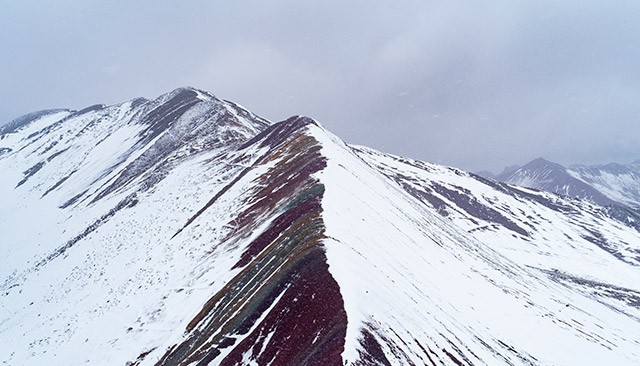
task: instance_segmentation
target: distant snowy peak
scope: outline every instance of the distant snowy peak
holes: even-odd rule
[[[566,196],[588,200],[600,205],[607,206],[613,205],[640,208],[640,159],[628,165],[613,163],[602,165],[587,166],[583,165],[572,165],[567,168],[559,164],[538,158],[521,167],[508,167],[504,172],[494,176],[486,173],[479,173],[479,175],[507,183],[546,191]]]
[[[503,173],[497,176],[497,180],[507,183],[525,187],[537,189],[571,197],[586,199],[600,205],[605,206],[616,204],[614,200],[608,197],[586,182],[578,175],[573,174],[562,165],[548,161],[542,158],[538,158],[521,167],[515,171]]]

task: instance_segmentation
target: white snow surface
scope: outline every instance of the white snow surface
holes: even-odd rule
[[[640,172],[627,171],[614,174],[605,170],[590,169],[568,169],[567,171],[573,176],[586,182],[607,196],[614,200],[628,205],[634,207],[640,207]]]
[[[579,277],[628,287],[637,293],[640,289],[640,272],[638,267],[623,262],[580,237],[585,231],[575,223],[578,219],[600,229],[612,242],[628,242],[632,251],[640,248],[639,234],[589,211],[592,207],[579,207],[587,213],[579,219],[499,192],[459,170],[403,159],[364,148],[350,147],[325,131],[313,127],[312,133],[323,145],[323,155],[328,157],[328,167],[319,175],[326,187],[323,205],[328,237],[325,244],[331,271],[341,287],[349,320],[344,358],[349,363],[358,359],[361,328],[373,329],[388,359],[395,364],[430,364],[430,358],[416,344],[417,340],[443,361],[452,362],[443,351],[448,348],[464,364],[476,364],[633,365],[640,361],[640,313],[638,309],[571,283],[562,285],[542,271],[559,271]],[[475,197],[494,207],[502,207],[516,223],[532,221],[531,238],[516,235],[490,222],[482,222],[462,212],[452,212],[444,219],[432,207],[413,198],[381,172],[391,175],[399,173],[411,178],[417,190],[434,182],[451,187],[464,187]]]
[[[0,139],[0,149],[11,149],[0,157],[0,365],[125,365],[146,352],[139,365],[154,365],[169,347],[184,339],[184,328],[212,294],[222,289],[239,270],[233,268],[245,247],[270,224],[268,217],[260,227],[230,237],[236,228],[228,226],[252,193],[254,179],[279,162],[256,163],[265,150],[257,145],[239,146],[268,124],[238,105],[197,90],[197,101],[168,128],[149,140],[139,117],[179,95],[180,90],[141,105],[133,101],[80,114],[63,112],[47,115]],[[606,216],[599,206],[522,188],[494,185],[460,170],[396,157],[363,147],[349,146],[320,126],[309,125],[302,131],[317,139],[328,166],[316,175],[326,188],[322,201],[327,261],[343,297],[348,322],[343,357],[346,365],[356,363],[364,351],[363,330],[374,336],[389,364],[500,365],[637,365],[640,361],[640,233]],[[469,202],[492,209],[521,230],[470,213],[463,204]],[[187,221],[217,193],[244,170],[255,166],[181,232]],[[588,239],[596,236],[606,243],[607,251]],[[130,171],[137,172],[126,184],[116,185]],[[425,198],[427,194],[445,204],[439,208]],[[246,353],[245,364],[254,364],[257,355]],[[454,191],[467,198],[456,201]],[[260,352],[269,345],[269,334]]]
[[[193,107],[176,122],[175,128],[164,132],[144,146],[139,146],[138,134],[146,128],[135,119],[141,110],[126,103],[75,117],[55,126],[67,113],[61,113],[35,121],[26,128],[1,140],[0,147],[12,148],[12,152],[0,158],[0,193],[2,200],[0,207],[0,289],[0,365],[80,365],[123,365],[144,352],[153,351],[146,360],[157,360],[168,346],[180,339],[187,323],[211,295],[221,288],[234,273],[230,269],[241,253],[225,250],[236,244],[220,242],[230,228],[224,226],[238,209],[237,201],[245,192],[230,190],[228,199],[221,199],[216,209],[205,212],[198,221],[175,238],[170,239],[198,209],[235,175],[258,156],[258,151],[248,150],[235,153],[226,145],[193,152],[185,158],[183,149],[176,150],[167,160],[183,158],[180,163],[170,168],[170,173],[148,191],[139,191],[144,174],[137,177],[132,184],[96,202],[90,202],[136,159],[155,148],[153,144],[181,137],[180,124],[193,129],[192,121],[203,124],[201,112],[212,110],[210,106],[203,108],[205,103],[215,103],[209,99]],[[126,207],[51,260],[46,258],[90,228],[129,194],[136,194],[138,202],[134,207]],[[16,187],[26,169],[49,158],[57,152],[64,152],[50,160],[21,186]],[[234,133],[255,135],[254,121],[245,121]],[[30,134],[52,126],[52,130],[38,140],[27,138]],[[79,193],[82,199],[64,209],[59,207]],[[188,147],[194,151],[207,141],[200,139],[190,143]],[[233,127],[218,126],[217,133],[224,137]],[[245,185],[249,184],[264,166],[247,175]],[[43,197],[44,193],[65,177],[69,178]],[[162,96],[157,104],[167,101]]]

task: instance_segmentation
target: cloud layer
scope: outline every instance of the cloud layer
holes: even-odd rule
[[[55,5],[31,0],[6,0],[0,13],[0,48],[0,122],[37,109],[57,107],[79,108],[96,103],[113,103],[139,96],[153,97],[179,86],[192,85],[235,101],[275,121],[297,113],[311,116],[348,141],[411,157],[475,170],[500,168],[541,156],[564,163],[626,162],[640,158],[640,26],[640,2],[622,0],[610,5],[597,1],[432,1],[356,1],[344,2],[258,1],[216,2],[197,0],[186,2],[119,1],[107,2],[59,1]]]

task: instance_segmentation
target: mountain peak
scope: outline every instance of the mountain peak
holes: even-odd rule
[[[207,92],[190,86],[185,87],[180,87],[175,89],[170,92],[163,94],[156,99],[156,101],[163,102],[173,99],[177,98],[186,99],[198,99],[202,101],[211,101],[222,102],[212,94]]]
[[[538,158],[531,161],[524,166],[516,170],[506,171],[496,176],[497,180],[504,182],[589,200],[605,206],[611,205],[618,206],[640,207],[640,159],[628,165],[613,163],[594,165],[573,165],[566,167],[542,158]]]
[[[346,144],[311,118],[297,115],[272,124],[236,104],[192,88],[180,88],[153,100],[136,100],[104,108],[98,105],[81,113],[63,112],[38,115],[0,140],[0,232],[4,245],[0,266],[0,363],[10,365],[87,364],[174,365],[308,365],[312,366],[401,365],[491,365],[586,364],[597,358],[618,365],[636,365],[640,347],[634,340],[640,325],[636,304],[640,298],[639,215],[632,210],[612,210],[554,194],[521,189],[450,168]],[[539,161],[540,170],[519,170],[523,177],[542,179],[568,178]]]
[[[561,165],[557,163],[553,162],[552,162],[542,157],[540,157],[533,160],[526,164],[521,168],[526,169],[538,169],[543,167],[547,167],[555,169],[566,169]]]
[[[547,160],[543,157],[539,157],[534,159],[529,163],[538,163],[540,164],[549,163],[551,162]]]
[[[514,172],[507,175],[498,176],[498,180],[503,182],[521,186],[550,192],[565,196],[583,199],[605,206],[617,204],[616,202],[608,197],[586,182],[572,174],[572,171],[557,163],[551,162],[543,158],[537,158],[528,163]]]

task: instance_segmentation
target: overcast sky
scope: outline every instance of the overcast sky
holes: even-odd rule
[[[78,109],[96,103],[112,104],[140,96],[152,98],[181,86],[194,86],[234,101],[275,122],[297,113],[313,117],[346,141],[410,157],[472,170],[499,170],[508,165],[525,163],[539,156],[562,163],[632,162],[640,156],[640,1],[563,0],[329,1],[68,1],[0,0],[0,124],[34,110],[58,107]]]

